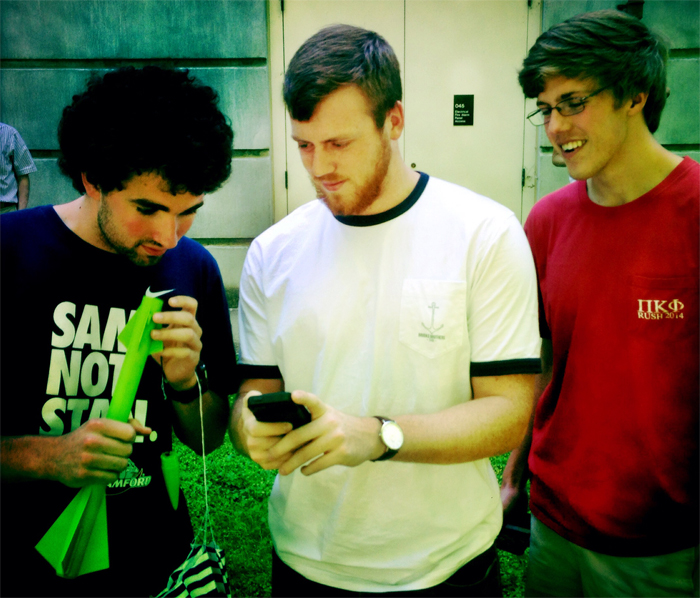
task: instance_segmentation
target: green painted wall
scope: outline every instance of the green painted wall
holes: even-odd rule
[[[268,52],[267,5],[265,0],[6,0],[0,1],[0,120],[17,128],[34,156],[39,171],[31,176],[30,206],[68,202],[78,196],[67,178],[61,175],[56,165],[57,149],[56,130],[63,107],[70,103],[72,95],[82,90],[91,72],[127,65],[157,64],[185,68],[219,92],[222,109],[233,123],[235,154],[232,176],[223,188],[209,196],[189,235],[206,243],[217,242],[210,248],[219,261],[227,287],[236,288],[248,242],[273,223]]]
[[[2,39],[0,47],[4,59],[82,59],[86,60],[116,58],[130,59],[159,58],[192,59],[263,58],[267,56],[267,46],[265,2],[257,0],[2,0]]]

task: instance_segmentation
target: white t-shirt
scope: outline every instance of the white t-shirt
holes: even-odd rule
[[[536,277],[531,252],[519,222],[511,211],[491,200],[456,185],[424,175],[405,202],[380,215],[336,218],[320,200],[304,205],[259,236],[250,247],[241,279],[239,313],[242,364],[278,367],[287,390],[305,389],[344,413],[361,416],[433,413],[471,399],[470,376],[539,372],[539,344]],[[306,478],[298,472],[276,479],[269,502],[269,524],[277,552],[284,562],[312,581],[354,591],[379,592],[421,589],[441,583],[462,565],[491,546],[501,527],[502,511],[497,480],[488,459],[453,465],[433,465],[396,462],[366,462],[355,468],[335,466]]]

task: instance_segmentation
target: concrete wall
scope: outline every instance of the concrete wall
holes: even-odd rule
[[[681,0],[652,1],[640,3],[633,10],[641,11],[641,20],[650,28],[664,37],[670,48],[670,57],[668,66],[667,83],[671,91],[658,130],[655,135],[656,139],[668,149],[682,156],[687,155],[700,162],[700,2]],[[543,0],[543,31],[560,22],[580,13],[604,9],[614,9],[629,4],[622,0]],[[537,195],[538,199],[570,182],[566,168],[552,166],[552,149],[543,127],[538,127],[538,164]]]
[[[0,120],[17,128],[35,158],[38,171],[31,176],[30,206],[63,203],[78,197],[69,180],[60,173],[56,165],[58,150],[56,131],[63,107],[70,103],[72,95],[82,90],[89,74],[124,65],[156,64],[190,69],[195,76],[219,92],[222,111],[230,118],[234,132],[235,155],[232,176],[223,188],[208,197],[188,235],[209,247],[219,263],[234,308],[241,268],[249,242],[273,222],[270,146],[270,114],[267,24],[267,2],[257,0],[1,0],[0,13]]]
[[[32,177],[30,205],[62,203],[76,198],[76,192],[56,167],[57,145],[55,132],[62,109],[83,86],[88,73],[127,64],[140,65],[150,63],[187,68],[220,93],[223,107],[234,127],[236,152],[232,176],[226,186],[209,197],[189,234],[204,243],[219,261],[233,307],[237,304],[237,286],[249,241],[273,223],[273,185],[270,106],[280,104],[280,78],[284,68],[284,22],[280,0],[194,0],[0,0],[0,120],[16,127],[29,145],[39,170]],[[656,138],[672,151],[700,159],[700,123],[699,4],[697,1],[645,1],[641,6],[643,21],[670,40],[669,85],[672,91]],[[568,182],[566,169],[551,166],[551,148],[543,132],[525,129],[525,152],[537,145],[537,158],[532,160],[533,177],[527,176],[538,198]],[[542,9],[543,30],[577,13],[626,4],[625,0],[533,0],[531,11]],[[286,117],[283,108],[274,132],[281,138],[280,162],[276,167],[278,220],[287,212],[284,172],[287,168],[284,146]],[[362,25],[381,29],[382,14],[396,2],[368,0]],[[316,4],[287,0],[287,12]],[[423,29],[420,36],[429,45],[431,36],[441,36],[440,30]],[[281,48],[278,62],[271,61],[270,44]],[[320,18],[310,7],[300,19]],[[345,0],[329,3],[340,11]],[[398,2],[400,15],[405,12],[405,2]],[[268,25],[268,8],[274,17]],[[527,37],[532,44],[537,33]]]

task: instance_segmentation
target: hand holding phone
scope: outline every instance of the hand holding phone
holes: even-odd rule
[[[253,413],[257,420],[261,422],[290,422],[295,430],[311,421],[311,416],[308,410],[304,406],[294,403],[289,392],[277,392],[248,397],[248,407]]]

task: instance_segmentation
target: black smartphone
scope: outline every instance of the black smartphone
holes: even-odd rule
[[[294,403],[291,398],[291,393],[287,392],[277,392],[248,397],[248,407],[253,413],[257,420],[261,422],[288,422],[292,424],[294,429],[301,427],[311,421],[311,416],[308,410],[304,406]]]

